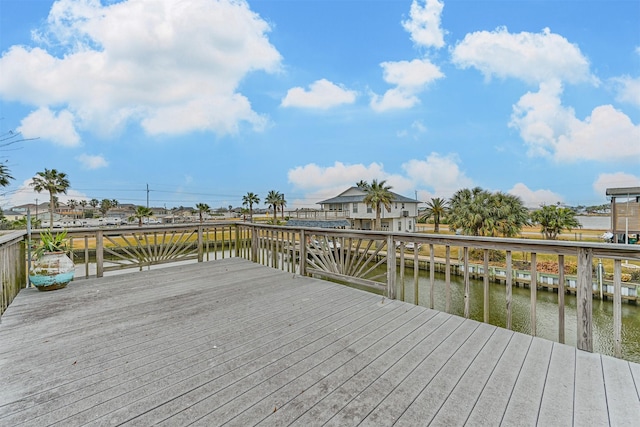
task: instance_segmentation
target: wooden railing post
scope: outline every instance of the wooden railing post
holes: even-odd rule
[[[258,246],[259,242],[256,227],[257,226],[253,225],[251,227],[251,258],[252,262],[257,263],[258,261],[258,250],[259,250]]]
[[[240,232],[240,228],[237,224],[233,229],[235,230],[235,257],[240,257],[240,243],[241,239]]]
[[[593,351],[593,334],[592,309],[593,287],[592,269],[593,251],[591,248],[578,248],[577,289],[577,346],[579,349],[591,352]]]
[[[104,273],[104,251],[103,230],[97,230],[96,233],[96,277],[103,277]]]
[[[301,276],[307,276],[306,269],[307,260],[306,243],[306,234],[304,229],[301,229],[300,232],[300,265],[299,269]]]
[[[394,240],[392,234],[387,237],[387,297],[391,299],[396,299],[396,254]],[[417,247],[416,250],[417,253]]]
[[[197,262],[203,262],[204,247],[203,230],[203,226],[199,224],[197,234]]]

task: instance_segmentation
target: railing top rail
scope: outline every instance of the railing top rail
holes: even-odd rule
[[[354,238],[385,239],[392,235],[394,240],[405,241],[410,241],[418,243],[455,246],[465,246],[483,249],[491,249],[545,253],[564,255],[574,255],[578,249],[591,249],[595,257],[610,258],[640,259],[640,245],[558,240],[546,240],[494,237],[429,234],[420,233],[342,229],[332,229],[308,227],[292,227],[245,223],[239,223],[248,226],[252,226],[260,228],[274,229],[305,230],[307,234],[328,235],[339,237]]]
[[[67,231],[69,236],[78,235],[94,234],[97,231],[101,231],[106,235],[116,235],[128,231],[141,231],[146,232],[191,229],[201,226],[205,227],[220,226],[235,226],[237,222],[227,221],[221,221],[219,222],[189,223],[187,224],[166,224],[150,225],[146,224],[142,227],[135,225],[119,226],[83,227],[54,228],[54,233],[57,231]],[[32,234],[37,238],[44,229],[33,229]]]
[[[26,229],[25,231],[19,230],[21,231],[16,231],[1,235],[0,236],[0,245],[8,244],[9,243],[13,243],[16,241],[23,240],[27,234]]]

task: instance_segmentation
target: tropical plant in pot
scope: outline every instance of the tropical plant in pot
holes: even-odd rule
[[[43,231],[40,235],[40,243],[36,248],[35,252],[36,258],[33,263],[29,273],[30,282],[40,291],[46,291],[64,288],[74,278],[75,266],[72,260],[67,256],[66,252],[67,248],[66,231],[61,232],[54,235],[51,231]]]

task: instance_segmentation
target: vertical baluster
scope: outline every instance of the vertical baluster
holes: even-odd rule
[[[506,328],[510,330],[512,329],[512,251],[506,251],[506,317]]]
[[[89,278],[89,250],[88,235],[84,235],[84,243],[85,273],[85,278]]]
[[[199,262],[203,262],[203,250],[204,252],[203,243],[203,228],[202,226],[198,226],[197,233],[197,261]]]
[[[419,306],[419,264],[418,251],[414,249],[414,303]]]
[[[565,343],[565,274],[564,255],[558,255],[558,307],[559,309],[558,313],[559,319],[558,323],[559,327],[558,334],[558,338],[560,343]]]
[[[405,299],[405,261],[404,246],[404,242],[401,242],[399,247],[400,249],[399,253],[400,255],[400,295],[399,299],[402,301],[406,300]]]
[[[451,261],[450,257],[451,253],[451,248],[448,244],[445,251],[446,252],[445,267],[445,282],[446,294],[445,311],[450,314],[451,310]]]
[[[621,303],[621,279],[622,271],[620,259],[614,259],[614,289],[613,312],[614,345],[614,356],[618,358],[622,358],[622,339],[621,334],[622,326]]]
[[[531,256],[531,268],[530,273],[531,277],[530,282],[530,311],[531,333],[532,336],[536,336],[536,315],[537,293],[537,262],[536,253],[532,251]]]
[[[396,299],[396,258],[395,245],[393,235],[389,235],[387,238],[387,294],[388,298],[392,299]]]
[[[469,248],[465,246],[463,250],[464,266],[464,317],[469,319],[470,315],[470,300],[469,302],[470,294],[470,289],[469,266]]]
[[[434,308],[435,292],[435,264],[434,245],[430,243],[429,247],[430,255],[430,308],[432,309]],[[417,246],[416,249],[417,251]]]
[[[489,285],[489,250],[484,248],[483,253],[483,314],[484,322],[489,323],[490,316]]]

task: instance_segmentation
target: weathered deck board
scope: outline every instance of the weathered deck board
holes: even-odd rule
[[[67,289],[43,294],[32,289],[21,291],[0,322],[0,425],[168,425],[294,425],[371,426],[402,425],[593,425],[633,425],[640,418],[639,365],[531,337],[320,280],[294,275],[235,258],[73,282]]]

